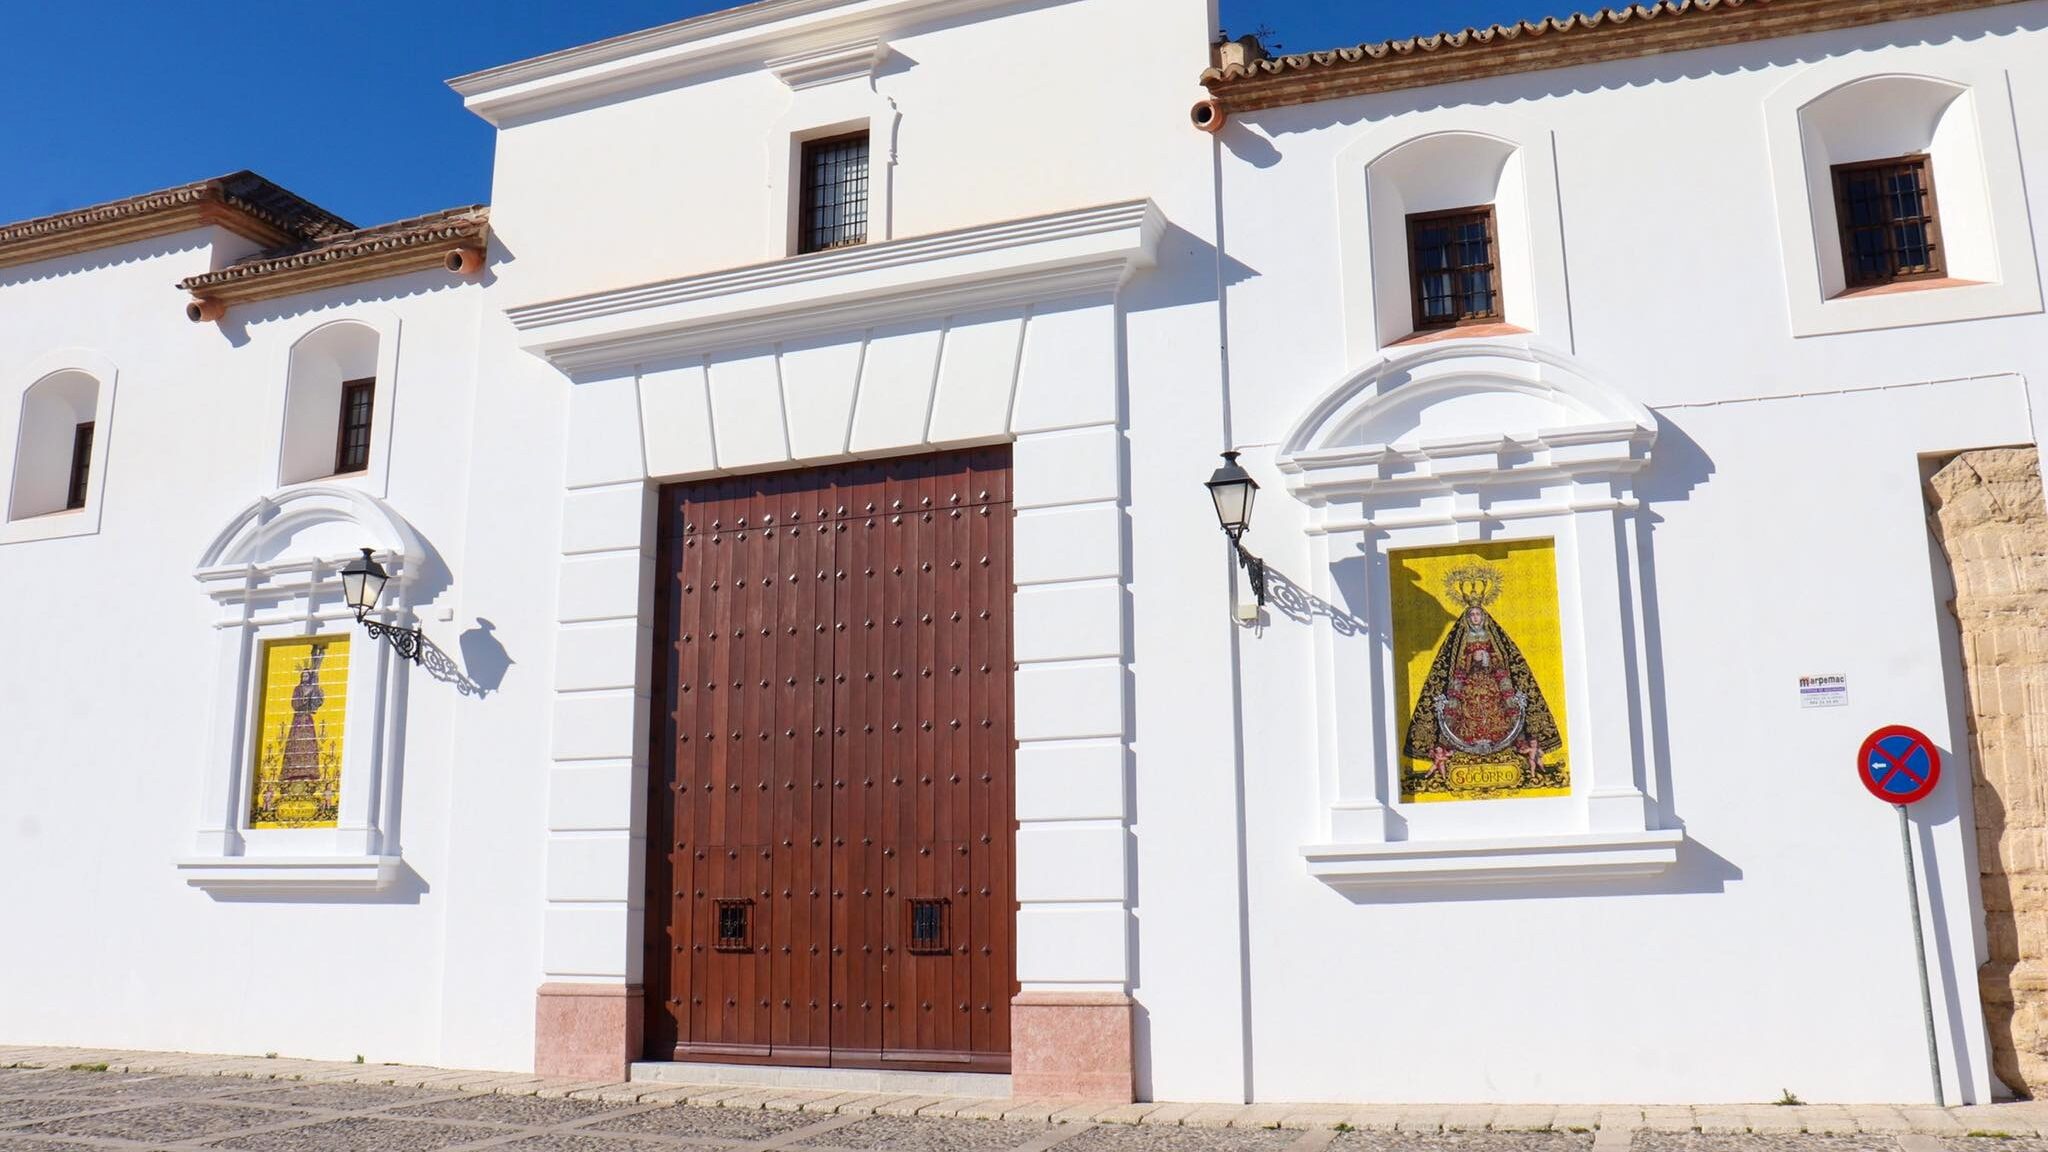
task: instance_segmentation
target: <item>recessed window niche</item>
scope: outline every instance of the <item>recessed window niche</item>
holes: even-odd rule
[[[344,474],[363,474],[381,491],[390,408],[392,344],[376,326],[359,320],[336,320],[305,334],[291,348],[287,372],[278,483],[283,486]]]
[[[1541,334],[1554,343],[1569,347],[1570,329],[1553,155],[1549,130],[1505,113],[1449,109],[1403,118],[1368,131],[1337,154],[1336,169],[1348,359],[1360,366],[1390,347],[1416,336],[1492,335],[1517,330]],[[1489,214],[1493,283],[1487,324],[1459,330],[1420,324],[1410,221],[1456,211]]]
[[[1961,67],[1930,49],[1897,56],[1900,71],[1871,75],[1862,61],[1849,56],[1813,64],[1765,98],[1764,108],[1793,336],[1805,336],[2039,312],[2041,305],[2007,78],[2001,69]],[[1844,257],[1841,175],[1874,161],[1918,165],[1927,191],[1922,207],[1939,246],[1930,274],[1872,285],[1852,283]]]
[[[6,461],[4,517],[0,517],[0,544],[97,533],[109,450],[116,369],[102,357],[83,349],[67,349],[41,357],[19,378],[27,382],[18,395],[17,415],[9,427],[0,428],[0,461]]]

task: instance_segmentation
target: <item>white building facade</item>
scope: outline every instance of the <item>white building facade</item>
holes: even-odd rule
[[[1858,742],[1882,724],[1911,724],[1948,756],[1944,781],[1910,810],[1946,1099],[1989,1101],[1994,1041],[1977,975],[1990,956],[1970,733],[1946,561],[1927,536],[1924,473],[1961,452],[2031,445],[2048,361],[2028,160],[2048,153],[2048,3],[1726,3],[1275,61],[1215,34],[1205,3],[767,0],[454,80],[499,135],[491,205],[359,229],[247,173],[0,229],[0,384],[20,405],[0,433],[9,491],[0,555],[10,753],[0,775],[0,857],[13,936],[0,1027],[6,1040],[388,1060],[624,1078],[635,1063],[700,1062],[963,1074],[977,1092],[1220,1101],[1921,1100],[1930,1094],[1896,816],[1856,782]],[[1261,603],[1200,486],[1228,448],[1261,486],[1244,544],[1264,561]],[[358,622],[341,573],[365,556],[390,578],[368,622],[425,636],[417,661]]]

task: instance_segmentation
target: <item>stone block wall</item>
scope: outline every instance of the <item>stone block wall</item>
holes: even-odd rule
[[[2013,1091],[2033,1097],[2048,1083],[2048,594],[2048,519],[2035,447],[1969,450],[1942,464],[1927,481],[1931,527],[1952,571],[1968,698],[1980,871],[1990,957],[1979,973],[1997,1076]]]

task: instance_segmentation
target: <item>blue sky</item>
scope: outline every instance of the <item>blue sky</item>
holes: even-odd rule
[[[284,0],[256,6],[214,6],[213,17],[195,18],[193,5],[162,0],[82,0],[78,3],[17,1],[7,7],[0,101],[0,222],[29,218],[249,167],[361,225],[489,198],[491,132],[442,83],[450,76],[729,6],[720,0]],[[1265,25],[1287,50],[1302,51],[1543,14],[1525,0],[1223,0],[1222,24],[1235,35]]]

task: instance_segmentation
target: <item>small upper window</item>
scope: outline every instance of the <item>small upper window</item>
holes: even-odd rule
[[[802,190],[798,231],[798,252],[809,253],[865,242],[867,236],[869,151],[869,135],[863,132],[806,142],[801,149],[800,174]]]
[[[94,429],[94,421],[84,421],[75,425],[65,508],[69,510],[83,509],[86,504],[89,490],[90,468]]]
[[[341,474],[363,471],[368,467],[370,450],[372,409],[375,384],[374,378],[346,381],[342,388],[338,426],[337,448],[334,473]]]
[[[1407,216],[1415,326],[1419,330],[1473,323],[1498,322],[1502,316],[1496,237],[1492,205]]]
[[[1944,275],[1934,188],[1928,157],[1924,154],[1832,166],[1846,284],[1852,289]]]

